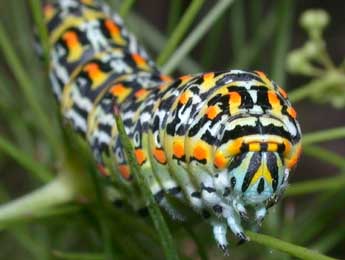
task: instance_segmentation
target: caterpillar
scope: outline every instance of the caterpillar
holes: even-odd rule
[[[119,107],[125,130],[132,143],[136,159],[158,204],[174,218],[183,219],[184,215],[171,201],[171,197],[186,205],[210,222],[216,242],[224,251],[228,244],[226,236],[229,228],[242,243],[248,239],[242,226],[248,223],[261,224],[269,208],[276,203],[286,189],[290,172],[294,170],[301,152],[301,133],[296,114],[284,89],[260,71],[232,70],[181,76],[175,79],[161,73],[149,56],[132,35],[125,28],[122,19],[103,3],[93,0],[62,0],[53,4],[44,4],[44,14],[50,41],[50,78],[54,93],[60,105],[63,117],[85,138],[92,150],[101,175],[110,182],[106,189],[110,199],[125,201],[136,210],[146,207],[133,180],[115,123],[114,107]]]

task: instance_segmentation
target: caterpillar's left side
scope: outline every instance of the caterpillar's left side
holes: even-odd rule
[[[295,168],[301,151],[301,132],[293,109],[284,90],[260,71],[249,72],[241,70],[232,70],[220,72],[212,72],[183,76],[174,80],[161,74],[144,50],[137,43],[134,37],[126,31],[120,17],[110,12],[108,7],[94,0],[61,0],[56,4],[45,5],[45,17],[48,27],[51,46],[51,68],[50,75],[55,95],[60,103],[63,116],[89,143],[99,166],[100,172],[112,181],[106,188],[113,200],[125,200],[137,210],[145,209],[145,204],[133,182],[122,146],[118,137],[114,116],[114,107],[118,106],[127,133],[133,144],[135,156],[157,202],[175,218],[183,218],[179,210],[170,203],[167,194],[172,195],[208,220],[212,225],[215,238],[222,249],[227,247],[226,233],[228,228],[242,241],[247,240],[242,227],[243,222],[261,222],[270,206],[276,203],[286,187],[289,173]]]

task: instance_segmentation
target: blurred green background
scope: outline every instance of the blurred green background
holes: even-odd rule
[[[294,104],[305,138],[304,153],[296,171],[290,178],[291,185],[284,199],[270,211],[262,229],[263,233],[316,251],[338,259],[345,259],[345,225],[343,221],[345,208],[345,107],[345,65],[344,2],[340,0],[328,1],[296,1],[290,0],[268,1],[248,0],[228,2],[198,40],[194,34],[200,26],[206,28],[205,18],[216,5],[227,1],[175,0],[115,1],[109,0],[110,4],[125,14],[126,23],[165,71],[173,75],[228,69],[262,70],[287,90]],[[50,88],[45,60],[39,59],[34,49],[35,1],[12,1],[0,0],[0,173],[0,201],[5,202],[24,195],[43,185],[64,169],[66,160],[62,158],[59,149],[65,151],[69,161],[78,161],[79,171],[88,172],[78,177],[92,180],[92,190],[97,192],[103,184],[96,176],[95,169],[88,151],[79,138],[64,127]],[[38,216],[18,221],[0,223],[0,259],[163,259],[163,253],[156,233],[149,218],[141,219],[128,209],[113,209],[99,197],[95,199],[81,196],[72,202]],[[179,252],[181,259],[296,259],[271,247],[250,243],[240,246],[232,242],[230,246],[230,257],[225,257],[215,244],[209,226],[194,215],[187,224],[172,221],[166,218]],[[313,12],[301,27],[301,15],[311,9],[320,9],[325,12]],[[189,49],[184,44],[186,39],[196,40]],[[180,59],[178,53],[186,54]]]

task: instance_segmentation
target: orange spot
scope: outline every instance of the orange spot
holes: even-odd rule
[[[228,149],[229,155],[232,156],[236,155],[240,153],[240,149],[242,145],[243,141],[243,139],[241,138],[237,138],[239,139],[234,140],[230,145]]]
[[[119,170],[119,171],[122,177],[128,180],[129,179],[131,174],[130,173],[129,167],[126,165],[120,165],[118,166]]]
[[[297,163],[300,157],[302,151],[302,147],[301,144],[298,144],[294,153],[290,159],[288,159],[286,163],[287,167],[287,168],[292,169]]]
[[[214,163],[217,168],[221,169],[225,167],[227,165],[228,161],[224,156],[222,152],[218,151],[217,151],[215,155]]]
[[[206,73],[203,75],[203,79],[206,81],[211,80],[214,78],[214,73],[212,72],[208,73]]]
[[[229,100],[230,114],[232,115],[237,113],[240,105],[241,105],[241,95],[237,92],[230,92],[229,95]]]
[[[266,74],[261,71],[256,70],[255,73],[256,71],[256,73],[262,80],[266,85],[267,88],[272,89],[274,88],[271,81],[270,80],[266,75]]]
[[[165,82],[169,82],[173,81],[173,78],[167,75],[161,75],[160,78]]]
[[[182,158],[184,155],[184,145],[180,142],[174,142],[173,147],[173,152],[174,156],[178,158]]]
[[[254,152],[259,152],[261,150],[261,146],[260,143],[253,143],[249,144],[249,151]]]
[[[121,33],[120,29],[116,24],[115,22],[109,19],[108,18],[105,22],[105,26],[109,32],[110,32],[111,36],[117,44],[121,44],[121,45],[125,44],[125,42],[121,35]]]
[[[207,152],[205,148],[201,145],[198,145],[194,148],[193,155],[196,159],[200,161],[206,159],[207,157]]]
[[[297,118],[297,113],[293,107],[288,107],[287,111],[290,116],[295,119]]]
[[[219,108],[216,106],[209,106],[206,113],[208,119],[212,120],[217,116],[219,112]]]
[[[105,26],[110,32],[111,33],[118,34],[120,33],[120,29],[119,28],[112,20],[108,19],[105,22]]]
[[[203,75],[204,82],[203,82],[202,86],[207,88],[207,89],[213,86],[214,86],[215,82],[213,79],[214,79],[214,75],[215,75],[212,71],[211,73],[207,73]]]
[[[139,165],[142,165],[146,159],[146,157],[144,151],[141,149],[136,149],[135,152],[136,159]]]
[[[185,75],[183,77],[182,75],[179,79],[183,82],[181,83],[184,83],[192,78],[192,76],[190,75]]]
[[[270,91],[268,93],[268,97],[269,103],[270,103],[272,107],[276,106],[280,103],[278,98],[276,94],[274,92]]]
[[[100,74],[101,73],[99,67],[99,65],[95,63],[89,63],[91,64],[87,64],[84,68],[84,72],[85,71],[90,75],[88,76],[92,79],[97,78]]]
[[[134,61],[139,68],[146,68],[147,70],[147,64],[144,58],[138,54],[134,53],[136,54],[132,54],[132,57]]]
[[[281,95],[286,99],[288,98],[288,96],[285,90],[281,87],[279,87],[278,90]]]
[[[63,38],[69,48],[73,48],[75,46],[79,44],[78,38],[76,33],[71,31],[66,32],[63,36]]]
[[[277,113],[282,111],[281,110],[282,106],[281,105],[278,97],[276,93],[272,91],[268,91],[268,100],[271,106],[272,106],[272,110]]]
[[[110,173],[109,172],[103,165],[99,164],[97,166],[98,170],[102,176],[106,176],[104,177],[110,176]]]
[[[274,143],[268,143],[267,150],[269,152],[274,152],[278,150],[278,144]]]
[[[229,94],[230,100],[228,100],[232,103],[237,104],[235,105],[240,105],[241,101],[241,95],[237,92],[230,92]]]
[[[44,10],[43,10],[46,21],[49,21],[53,16],[55,12],[54,6],[51,4],[47,4],[44,6]]]
[[[190,96],[188,92],[183,92],[180,96],[179,101],[181,104],[185,105],[188,101]]]
[[[122,84],[117,84],[113,86],[112,86],[109,91],[110,91],[111,94],[115,96],[120,96],[126,92],[127,88]]]
[[[135,97],[139,98],[144,96],[149,92],[145,89],[143,88],[141,89],[136,92],[135,93]]]
[[[166,158],[165,154],[163,150],[158,148],[155,148],[153,152],[153,155],[156,160],[162,164],[165,164],[166,162]]]

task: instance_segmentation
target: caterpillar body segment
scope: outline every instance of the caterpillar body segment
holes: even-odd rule
[[[113,181],[105,188],[111,200],[125,200],[137,210],[145,206],[133,179],[119,138],[114,115],[114,106],[119,107],[126,132],[133,144],[135,156],[156,200],[173,218],[184,219],[180,211],[170,203],[169,196],[173,196],[206,218],[213,227],[214,237],[223,249],[227,246],[226,232],[228,228],[242,241],[246,240],[242,225],[246,221],[261,223],[269,207],[275,204],[287,186],[288,176],[297,163],[301,149],[301,132],[293,109],[284,90],[260,71],[251,72],[240,70],[235,70],[188,75],[173,79],[160,73],[153,62],[131,34],[127,32],[120,17],[112,13],[107,6],[100,2],[91,0],[62,0],[55,4],[45,5],[45,17],[50,36],[51,50],[51,64],[50,75],[54,92],[61,106],[62,114],[75,130],[85,137],[93,152],[101,174]]]

